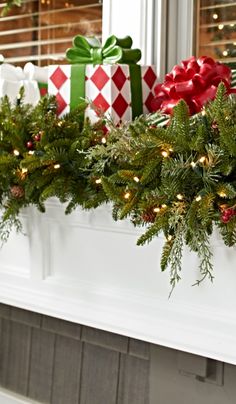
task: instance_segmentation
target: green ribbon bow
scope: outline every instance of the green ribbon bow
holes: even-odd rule
[[[73,47],[66,51],[66,56],[71,65],[71,80],[70,103],[71,109],[75,108],[85,97],[85,87],[86,65],[91,64],[95,65],[108,64],[113,65],[118,63],[121,64],[128,64],[129,66],[131,100],[132,110],[132,119],[142,114],[142,95],[141,72],[141,66],[136,63],[141,59],[141,51],[138,49],[131,49],[132,45],[132,40],[130,36],[120,39],[113,35],[108,38],[103,47],[99,40],[94,37],[88,38],[84,37],[81,35],[77,35],[73,40]]]
[[[129,36],[120,39],[113,35],[108,38],[103,47],[99,40],[94,37],[84,37],[81,35],[77,35],[73,40],[73,47],[66,50],[66,57],[70,63],[75,64],[91,64],[95,65],[102,64],[113,64],[117,63],[130,64],[136,64],[141,58],[141,49],[131,49],[132,45],[132,38]]]

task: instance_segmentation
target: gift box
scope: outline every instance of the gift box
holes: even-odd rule
[[[30,62],[27,62],[23,70],[25,75],[28,80],[36,80],[39,89],[40,95],[41,97],[45,96],[48,92],[48,67],[40,67],[36,66]]]
[[[0,67],[0,98],[7,95],[11,103],[15,103],[17,99],[22,86],[24,89],[24,97],[22,101],[23,103],[35,105],[37,104],[40,98],[40,93],[38,83],[34,80],[27,78],[24,72],[21,67],[16,67],[7,63],[3,63]]]
[[[67,50],[67,58],[74,64],[62,65],[55,65],[49,66],[48,83],[48,92],[56,97],[58,104],[58,114],[61,116],[73,109],[84,99],[88,100],[90,104],[86,111],[86,115],[93,121],[99,114],[105,114],[111,118],[115,124],[131,120],[140,115],[151,112],[151,103],[153,96],[152,91],[157,79],[154,66],[141,66],[136,63],[141,57],[141,52],[137,49],[131,49],[132,41],[130,37],[119,39],[113,36],[108,39],[103,47],[93,38],[87,39],[81,36],[77,36],[74,40],[74,48]]]

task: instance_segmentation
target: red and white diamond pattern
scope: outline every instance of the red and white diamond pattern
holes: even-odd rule
[[[130,120],[132,112],[131,107],[130,80],[129,82],[129,69],[127,65],[102,65],[98,67],[94,67],[91,65],[86,66],[86,95],[90,101],[94,104],[95,109],[97,108],[97,113],[104,112],[112,119],[115,124]],[[118,97],[124,100],[117,108],[118,102],[114,103]],[[86,115],[92,118],[90,111],[88,110]],[[100,74],[97,74],[98,70]],[[103,83],[103,86],[100,84]]]
[[[51,65],[49,67],[48,94],[56,96],[58,104],[58,116],[62,116],[70,111],[70,88],[71,66],[69,65]]]
[[[157,77],[155,71],[154,66],[142,66],[141,69],[142,83],[143,103],[143,114],[147,114],[151,112],[151,108],[150,104],[153,97],[152,89],[153,89],[156,83]]]
[[[128,65],[98,65],[100,66],[87,65],[86,70],[85,93],[88,100],[93,103],[94,109],[87,109],[86,114],[93,122],[100,113],[104,113],[112,119],[115,124],[132,120],[131,97],[130,86],[129,69]],[[48,93],[56,96],[58,100],[58,114],[61,116],[70,111],[70,89],[71,65],[49,66],[49,74]],[[152,98],[152,88],[155,86],[156,76],[154,68],[150,66],[141,66],[143,101],[143,113],[150,113],[149,105]]]

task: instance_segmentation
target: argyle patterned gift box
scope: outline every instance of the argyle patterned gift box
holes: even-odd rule
[[[85,68],[85,97],[89,102],[93,104],[94,108],[88,107],[86,113],[87,116],[93,120],[95,116],[102,112],[111,118],[115,124],[127,121],[131,121],[134,117],[134,109],[132,105],[132,87],[130,77],[130,66],[125,64],[103,65],[96,65],[88,64]],[[51,65],[49,68],[49,73],[48,90],[49,94],[55,95],[58,103],[58,115],[62,116],[67,113],[76,106],[80,102],[79,97],[75,103],[77,88],[79,85],[76,76],[76,70],[80,65]],[[153,66],[139,66],[141,71],[141,87],[138,96],[141,97],[142,109],[141,113],[147,113],[151,112],[151,101],[153,97],[152,90],[156,82],[157,77]],[[78,75],[80,74],[78,69]]]

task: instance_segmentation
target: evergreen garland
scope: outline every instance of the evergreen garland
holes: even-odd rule
[[[57,118],[55,101],[52,97],[42,99],[36,107],[26,106],[21,102],[22,93],[16,105],[12,108],[6,96],[2,101],[0,107],[0,202],[2,210],[2,220],[0,224],[0,239],[6,241],[13,226],[20,230],[19,212],[22,208],[34,204],[41,212],[45,210],[45,201],[51,196],[57,197],[62,203],[67,202],[66,214],[79,206],[87,210],[109,201],[113,203],[113,218],[116,220],[128,217],[135,226],[143,226],[145,231],[138,241],[138,246],[150,241],[160,233],[164,234],[166,241],[162,251],[161,266],[162,271],[169,267],[172,288],[181,279],[182,253],[185,244],[200,257],[200,276],[197,284],[206,278],[213,280],[212,256],[209,239],[215,225],[218,228],[226,245],[231,246],[236,243],[236,101],[233,96],[227,97],[222,83],[218,89],[216,99],[205,107],[202,113],[189,117],[187,106],[183,100],[175,107],[173,117],[167,120],[165,127],[157,122],[167,118],[157,114],[138,118],[132,123],[115,128],[108,120],[101,119],[95,126],[84,120],[85,103],[62,119]]]

